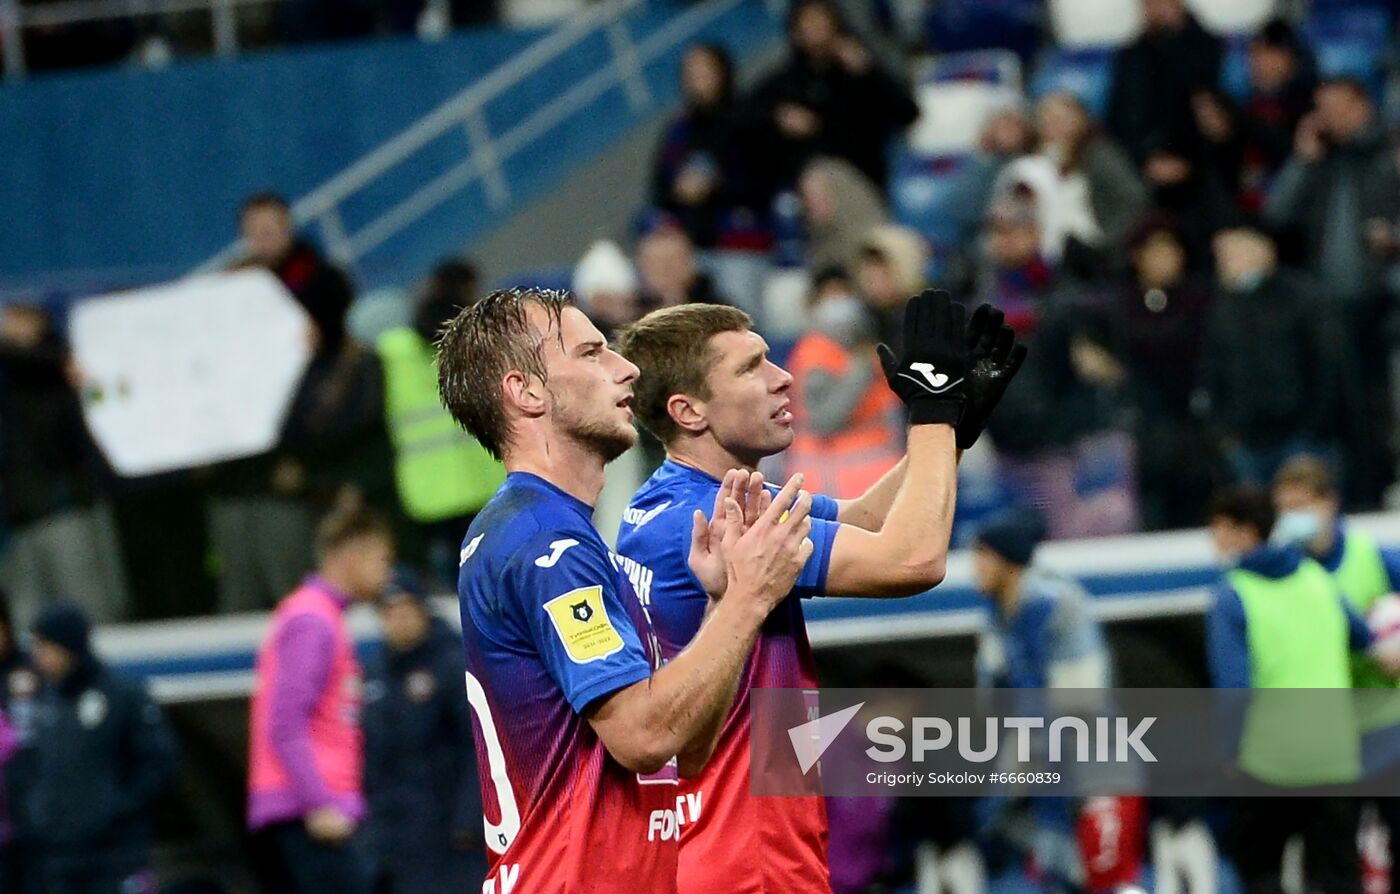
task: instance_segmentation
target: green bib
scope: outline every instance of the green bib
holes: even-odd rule
[[[395,454],[395,478],[401,502],[408,516],[422,524],[479,511],[505,479],[504,468],[476,441],[462,431],[440,402],[434,347],[410,327],[397,327],[381,334],[376,347],[384,368],[386,419]]]
[[[1351,700],[1330,692],[1307,693],[1296,690],[1335,690],[1351,688],[1348,627],[1335,582],[1319,564],[1305,558],[1291,575],[1277,580],[1239,569],[1226,575],[1244,607],[1254,697],[1246,717],[1240,748],[1240,765],[1258,780],[1281,786],[1302,786],[1352,781],[1360,776],[1360,734]]]
[[[1348,531],[1344,534],[1342,560],[1333,575],[1349,602],[1363,618],[1370,612],[1376,600],[1390,592],[1390,582],[1378,546],[1370,535],[1360,531]],[[1385,676],[1370,658],[1358,655],[1352,658],[1353,686],[1357,688],[1395,688],[1397,684]]]

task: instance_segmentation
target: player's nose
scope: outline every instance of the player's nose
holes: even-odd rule
[[[614,378],[617,383],[622,384],[633,382],[639,377],[640,371],[638,367],[620,354],[609,349],[610,353],[614,359],[616,369],[614,373]]]
[[[773,393],[781,393],[789,389],[794,381],[794,377],[786,370],[770,361],[764,361],[770,367],[769,372],[771,384],[770,386]]]

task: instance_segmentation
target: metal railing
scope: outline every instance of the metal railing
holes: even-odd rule
[[[646,0],[615,0],[589,9],[447,101],[292,204],[293,221],[300,227],[316,225],[331,256],[342,265],[353,267],[361,258],[475,182],[481,181],[489,207],[497,211],[512,203],[512,189],[504,171],[505,161],[547,135],[609,90],[621,86],[632,113],[640,112],[654,102],[643,71],[647,64],[692,39],[709,24],[747,0],[712,0],[692,6],[640,41],[634,40],[624,14]],[[493,132],[484,112],[486,105],[599,32],[606,36],[611,60],[499,134]],[[428,180],[354,232],[347,230],[340,210],[347,201],[433,141],[455,130],[462,132],[466,154],[462,161]],[[238,258],[242,245],[236,241],[200,265],[196,274],[218,269]],[[782,0],[772,0],[764,5],[774,19],[781,14]]]
[[[22,6],[19,0],[0,0],[0,45],[3,49],[6,78],[13,80],[22,78],[27,70],[23,37],[23,30],[123,19],[137,19],[183,13],[207,11],[210,16],[213,47],[216,55],[235,56],[239,48],[237,12],[238,8],[280,3],[286,0],[64,0],[36,6]]]

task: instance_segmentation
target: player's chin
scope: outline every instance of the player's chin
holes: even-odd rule
[[[636,444],[638,437],[637,431],[630,425],[623,425],[603,436],[597,438],[595,443],[605,462],[610,462],[619,457]]]
[[[770,423],[768,429],[766,441],[761,452],[765,455],[773,455],[781,452],[789,448],[795,439],[795,432],[790,424],[782,425]]]

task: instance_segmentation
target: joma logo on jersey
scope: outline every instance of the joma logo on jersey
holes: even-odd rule
[[[624,522],[638,528],[643,527],[672,504],[669,500],[648,510],[644,510],[638,507],[630,507],[624,510]]]
[[[654,576],[652,571],[645,566],[625,556],[612,554],[614,565],[625,574],[632,586],[640,602],[644,605],[650,605],[650,588]]]
[[[484,534],[480,534],[471,540],[466,546],[461,549],[459,556],[459,566],[464,564],[472,557],[479,547],[484,538]]]
[[[676,811],[672,809],[659,809],[651,812],[649,817],[647,838],[649,842],[660,840],[665,841],[679,840],[679,822]]]
[[[562,539],[554,541],[550,544],[551,552],[546,555],[538,557],[535,561],[535,565],[541,568],[551,568],[555,566],[565,551],[574,546],[578,545],[579,541],[572,539]]]

